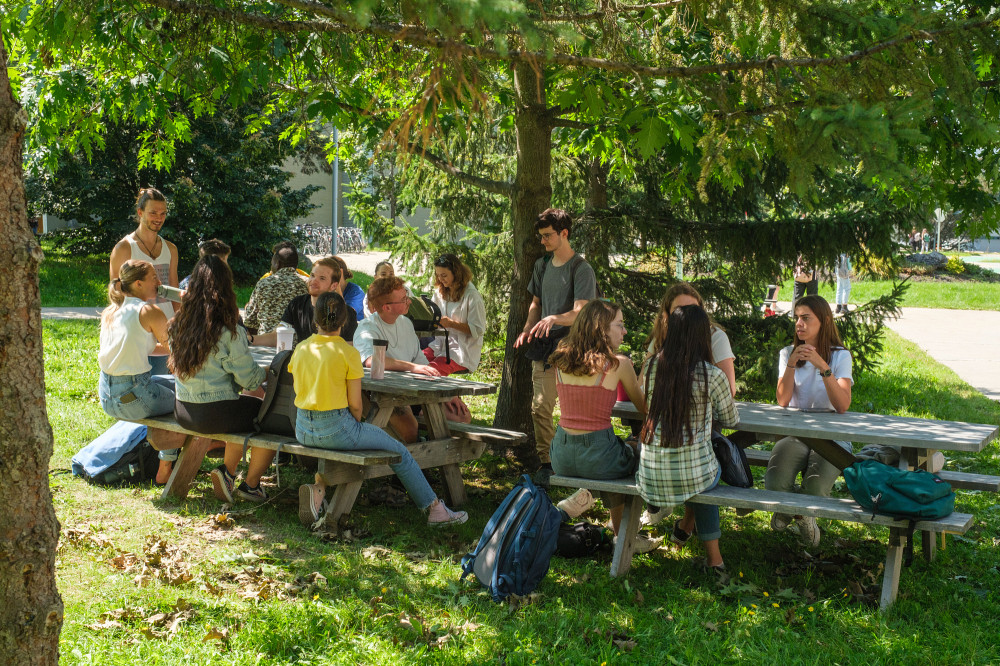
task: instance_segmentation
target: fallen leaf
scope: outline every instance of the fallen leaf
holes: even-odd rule
[[[105,619],[100,622],[83,626],[86,628],[97,631],[112,629],[118,629],[123,628],[123,625],[118,621],[110,619]]]
[[[140,634],[147,639],[152,640],[161,640],[165,638],[167,634],[164,632],[158,632],[154,630],[151,626],[144,626],[139,629]]]
[[[224,643],[228,642],[229,638],[229,629],[225,628],[219,629],[211,626],[202,640],[205,642],[211,640],[218,640]]]
[[[636,603],[640,605],[644,604],[644,597],[640,590],[636,590],[635,599]]]
[[[716,632],[718,631],[718,627],[715,623],[711,622],[705,622],[703,625],[705,629],[710,630],[708,631]]]
[[[634,640],[628,639],[624,640],[620,639],[613,640],[613,644],[621,650],[627,652],[631,652],[638,645]]]

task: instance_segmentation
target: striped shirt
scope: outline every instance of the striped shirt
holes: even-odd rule
[[[712,486],[719,473],[719,467],[711,443],[713,418],[720,427],[734,427],[738,422],[738,414],[725,374],[715,366],[705,363],[708,374],[708,388],[707,393],[700,371],[694,373],[692,384],[692,402],[689,416],[692,438],[676,449],[660,446],[660,427],[658,426],[650,443],[642,446],[636,479],[640,494],[648,503],[661,508],[676,506]],[[655,378],[655,360],[650,363],[650,372]]]

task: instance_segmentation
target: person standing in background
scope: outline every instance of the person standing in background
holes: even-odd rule
[[[835,314],[848,314],[848,303],[851,287],[851,282],[850,278],[852,270],[850,259],[846,253],[840,254],[837,262],[835,271],[837,280],[836,297],[836,307]]]

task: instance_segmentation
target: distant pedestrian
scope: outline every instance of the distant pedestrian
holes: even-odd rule
[[[795,266],[793,277],[794,281],[793,298],[793,304],[805,295],[816,295],[818,292],[818,277],[815,268],[808,263],[800,253]]]
[[[930,251],[931,247],[931,237],[927,228],[923,228],[921,233],[922,247],[922,251],[926,252]]]
[[[851,281],[850,279],[852,268],[849,256],[845,252],[839,255],[835,270],[837,280],[836,299],[836,314],[848,314],[848,303],[851,286]]]
[[[921,248],[921,236],[916,227],[913,227],[910,234],[909,238],[909,242],[911,249],[912,253],[919,253]]]

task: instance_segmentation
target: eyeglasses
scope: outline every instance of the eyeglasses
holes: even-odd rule
[[[552,237],[558,235],[558,232],[549,232],[542,234],[536,234],[536,237],[540,240],[547,240]]]
[[[406,297],[401,301],[389,302],[385,303],[391,305],[402,304],[406,304],[408,305],[412,302],[412,298],[408,297]]]

